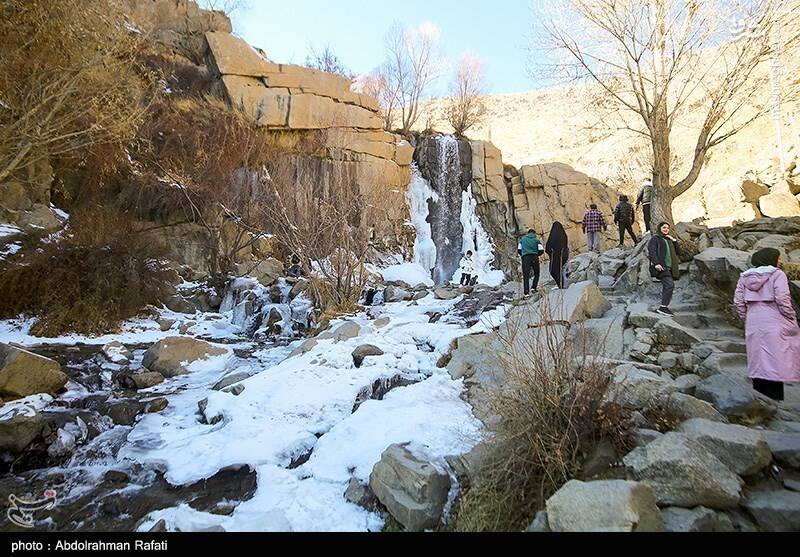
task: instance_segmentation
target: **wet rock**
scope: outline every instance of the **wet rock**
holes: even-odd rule
[[[407,377],[400,375],[396,375],[390,378],[382,378],[375,381],[369,386],[362,389],[357,396],[352,411],[353,414],[359,409],[362,404],[368,400],[383,400],[387,394],[396,388],[412,385],[417,383],[421,380]]]
[[[449,493],[451,482],[449,475],[432,464],[414,455],[405,445],[392,445],[382,454],[381,459],[374,467],[370,476],[370,486],[380,502],[388,509],[391,515],[409,531],[421,531],[438,526]]]
[[[61,366],[55,361],[35,354],[8,344],[0,344],[0,396],[6,401],[26,397],[34,394],[45,393],[53,395],[60,391],[66,384],[68,377],[61,370]]]
[[[676,507],[669,507],[662,510],[662,515],[664,522],[664,531],[669,532],[733,532],[735,530],[730,518],[709,508],[699,507],[692,509],[688,509]]]
[[[207,425],[215,425],[221,422],[224,418],[223,416],[218,414],[210,417],[207,413],[208,405],[208,397],[199,401],[198,402],[198,409],[200,416],[200,423]]]
[[[555,532],[657,532],[663,529],[661,514],[656,504],[656,500],[652,489],[643,483],[617,480],[589,482],[571,480],[546,502],[549,527]]]
[[[624,458],[625,465],[634,479],[645,482],[653,488],[659,505],[689,508],[704,506],[716,509],[735,507],[741,500],[742,480],[699,443],[684,434],[671,432],[643,447],[638,448]]]
[[[360,346],[353,351],[352,354],[353,361],[356,368],[360,368],[365,358],[372,356],[380,356],[384,355],[384,351],[381,349],[373,345],[366,344]]]
[[[155,523],[147,532],[154,533],[164,533],[168,532],[166,521],[163,519],[161,519]]]
[[[229,354],[228,350],[197,339],[182,337],[172,337],[160,341],[152,346],[144,353],[143,366],[149,370],[161,373],[165,377],[171,377],[191,373],[191,364],[213,357]]]
[[[681,424],[678,430],[699,442],[723,463],[734,472],[742,476],[752,475],[762,470],[770,464],[772,457],[769,446],[763,439],[761,432],[741,426],[710,421],[702,419],[692,419]]]
[[[762,529],[769,532],[797,532],[800,528],[800,493],[784,490],[779,491],[765,491],[752,494],[741,504],[753,517]]]
[[[116,470],[110,470],[104,474],[104,481],[120,484],[124,484],[130,482],[130,477],[128,473],[122,471]]]

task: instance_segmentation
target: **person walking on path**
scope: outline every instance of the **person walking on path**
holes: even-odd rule
[[[673,312],[669,308],[674,292],[674,281],[680,278],[680,264],[677,240],[670,235],[671,227],[669,223],[664,222],[659,224],[657,232],[651,239],[648,245],[648,252],[650,263],[650,275],[662,284],[661,305],[657,312],[664,315],[673,316]]]
[[[591,204],[590,210],[585,213],[582,224],[583,231],[587,238],[588,251],[593,252],[600,253],[601,249],[601,240],[600,231],[607,231],[608,226],[604,216],[598,209],[597,204]]]
[[[461,280],[460,282],[461,286],[471,286],[474,277],[476,280],[473,258],[473,253],[470,249],[461,260],[460,263]]]
[[[624,195],[620,195],[619,202],[614,211],[614,222],[618,225],[619,233],[619,248],[624,247],[625,237],[626,232],[630,235],[635,245],[639,243],[636,235],[633,230],[632,226],[635,220],[635,211],[633,207],[630,203],[628,197]]]
[[[527,234],[520,239],[518,246],[519,253],[522,258],[522,267],[524,291],[524,295],[528,296],[531,290],[530,286],[531,272],[533,272],[533,291],[537,291],[540,278],[540,257],[544,251],[542,244],[534,230],[530,229]]]
[[[769,248],[761,250],[753,255],[751,261],[753,268],[743,273],[738,283],[734,298],[735,309],[745,323],[748,369],[755,390],[777,401],[784,401],[784,383],[800,383],[800,328],[792,303],[787,275],[779,269],[780,251]]]
[[[651,232],[651,207],[653,191],[653,182],[648,178],[644,183],[638,195],[636,203],[637,208],[641,205],[643,208],[644,214],[645,228],[647,232]]]
[[[562,224],[558,221],[553,224],[545,247],[545,251],[550,259],[549,270],[550,274],[555,281],[558,288],[564,289],[566,282],[566,265],[569,259],[569,244],[566,232]]]

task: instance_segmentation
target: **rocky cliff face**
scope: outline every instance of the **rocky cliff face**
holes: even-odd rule
[[[384,131],[378,112],[379,106],[375,98],[351,92],[349,78],[295,65],[273,63],[245,42],[227,32],[218,31],[206,33],[208,66],[232,107],[240,110],[258,125],[270,130],[301,135],[308,132],[323,131],[327,156],[314,164],[319,172],[318,180],[324,180],[326,172],[342,172],[353,176],[362,190],[375,188],[379,191],[387,230],[402,224],[407,217],[404,195],[411,178],[410,169],[414,148],[401,137]]]
[[[605,215],[611,226],[604,239],[606,246],[617,241],[611,215],[616,202],[616,194],[602,183],[562,163],[550,163],[517,168],[503,164],[502,154],[498,148],[491,143],[482,141],[471,141],[472,157],[472,187],[484,225],[495,241],[498,263],[509,274],[516,277],[521,272],[517,268],[517,238],[532,228],[545,237],[549,232],[553,222],[560,221],[567,231],[572,250],[585,246],[585,238],[581,231],[581,223],[586,210],[594,202]]]

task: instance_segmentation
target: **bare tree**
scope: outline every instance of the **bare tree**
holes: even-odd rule
[[[763,115],[770,107],[752,102],[766,88],[769,78],[764,63],[771,54],[773,33],[786,24],[790,15],[783,0],[559,0],[554,2],[541,2],[537,16],[547,41],[558,57],[553,68],[562,76],[594,82],[620,117],[619,127],[643,138],[651,149],[654,190],[652,218],[654,223],[664,220],[672,222],[672,202],[695,183],[711,151]],[[690,109],[704,114],[693,152],[686,154],[685,174],[674,182],[670,170],[673,159],[671,133]],[[744,33],[732,41],[732,29],[739,21],[754,32]],[[798,36],[794,33],[783,38],[785,51],[796,48]]]
[[[306,59],[305,65],[310,68],[317,69],[321,71],[340,75],[352,80],[354,76],[352,71],[348,69],[334,51],[330,45],[326,45],[320,52],[312,45],[309,49],[309,53]]]
[[[390,79],[386,65],[374,70],[369,74],[356,77],[353,89],[357,92],[371,96],[377,99],[380,106],[380,112],[384,125],[384,130],[392,131],[397,107],[399,103],[399,91],[398,82]]]
[[[456,71],[451,87],[451,97],[446,101],[445,110],[445,116],[453,128],[457,136],[463,136],[469,129],[482,122],[486,114],[486,107],[482,97],[486,92],[485,76],[482,60],[466,51],[462,56]]]
[[[389,89],[397,91],[401,130],[407,134],[419,119],[421,101],[425,99],[431,85],[441,74],[444,68],[444,60],[439,49],[439,29],[430,23],[406,29],[396,23],[390,30],[386,39],[388,59],[385,66]]]

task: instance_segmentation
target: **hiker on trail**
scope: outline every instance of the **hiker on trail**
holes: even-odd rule
[[[533,270],[533,291],[537,290],[540,278],[540,257],[544,252],[544,248],[535,231],[531,228],[527,234],[520,239],[518,246],[518,251],[522,259],[522,267],[524,291],[524,295],[528,296],[531,290],[530,286],[531,272]]]
[[[661,314],[670,316],[675,315],[669,308],[674,292],[674,281],[680,278],[680,264],[677,240],[670,235],[671,227],[669,223],[664,222],[659,224],[657,231],[648,244],[648,251],[650,262],[650,273],[654,280],[662,283],[661,307],[656,311]]]
[[[473,284],[473,280],[477,281],[477,276],[475,273],[473,258],[473,251],[467,251],[466,255],[461,259],[460,264],[461,280],[460,282],[461,286],[470,286]]]
[[[638,244],[638,240],[633,230],[632,226],[635,220],[635,212],[634,207],[630,204],[629,199],[626,195],[619,195],[619,202],[614,211],[614,222],[618,225],[619,233],[619,247],[623,249],[625,241],[625,233],[627,232],[633,240],[634,245]]]
[[[598,209],[597,204],[591,204],[590,210],[585,213],[582,224],[583,231],[587,238],[588,251],[593,252],[600,253],[601,247],[601,240],[600,231],[607,231],[608,227],[604,215]]]
[[[745,322],[748,368],[748,372],[755,390],[777,401],[784,401],[784,383],[800,383],[800,327],[797,322],[797,316],[792,304],[787,275],[779,269],[780,251],[769,248],[755,253],[751,260],[753,268],[743,273],[738,283],[734,299],[736,311]]]
[[[650,222],[651,218],[651,207],[653,191],[653,184],[651,179],[646,179],[638,195],[636,203],[637,209],[640,205],[643,206],[645,226],[646,232],[651,232],[651,226]]]
[[[545,248],[545,251],[550,259],[549,272],[555,281],[558,288],[564,289],[566,284],[566,265],[569,258],[569,244],[567,235],[563,225],[559,222],[554,222],[551,229]]]

